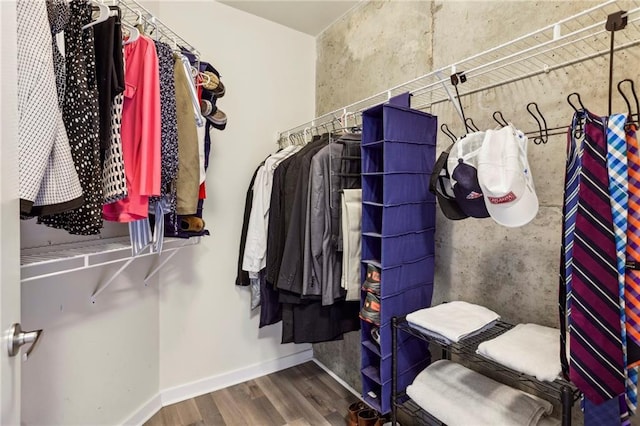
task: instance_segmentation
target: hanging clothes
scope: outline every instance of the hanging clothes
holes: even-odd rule
[[[65,66],[65,62],[64,58],[59,50],[56,38],[57,34],[63,31],[67,24],[70,15],[69,4],[66,0],[46,0],[47,8],[50,26],[51,30],[52,42],[53,60],[56,79],[56,83],[59,105],[62,109],[66,84]]]
[[[125,76],[126,87],[124,97],[121,132],[125,170],[128,192],[128,197],[103,207],[103,217],[107,220],[121,222],[130,222],[148,217],[149,197],[160,194],[161,167],[160,150],[161,133],[160,98],[158,59],[154,43],[148,37],[140,35],[138,39],[124,46],[124,56],[126,65]]]
[[[249,286],[250,284],[248,271],[244,271],[242,267],[246,244],[249,222],[252,211],[252,206],[254,191],[254,184],[258,172],[264,163],[261,163],[253,174],[246,194],[242,228],[239,249],[237,272],[235,283],[235,285],[242,286]]]
[[[125,75],[121,24],[120,19],[116,16],[94,26],[94,32],[96,39],[96,65],[99,84],[100,131],[101,154],[103,158],[103,203],[108,204],[123,199],[128,195],[122,150],[121,131],[122,109],[125,84]]]
[[[79,207],[83,202],[82,188],[74,165],[68,137],[59,106],[53,60],[51,31],[45,3],[21,0],[16,3],[17,9],[17,68],[18,90],[18,158],[19,180],[20,214],[26,216],[34,216],[41,213],[48,214],[57,213]],[[43,110],[48,112],[42,115]]]
[[[360,135],[352,134],[346,134],[337,141],[328,145],[320,150],[311,160],[309,177],[308,202],[306,217],[303,263],[302,292],[303,296],[321,296],[323,305],[331,305],[336,300],[344,299],[346,293],[341,286],[342,268],[342,254],[339,250],[341,202],[340,197],[342,178],[342,158],[346,141],[354,143],[359,147]]]
[[[297,154],[282,161],[274,172],[273,185],[270,201],[270,211],[267,242],[267,281],[277,286],[289,226],[300,165],[298,159],[312,149],[317,150],[328,141],[328,137],[319,138],[304,146]]]
[[[298,151],[301,147],[293,146],[289,146],[268,157],[264,162],[257,172],[253,189],[253,194],[251,214],[249,218],[242,266],[244,271],[248,272],[251,278],[258,278],[258,272],[266,267],[267,237],[270,207],[270,201],[273,183],[273,178],[274,172],[279,164],[291,155]]]
[[[178,148],[177,117],[174,59],[173,52],[170,46],[165,43],[159,41],[155,41],[158,58],[159,69],[160,87],[161,131],[161,196],[168,200],[170,211],[175,211],[176,207],[176,192],[175,181],[178,169]],[[153,197],[153,201],[159,198]]]
[[[176,54],[174,69],[176,97],[178,142],[178,167],[176,184],[177,190],[177,202],[176,211],[178,215],[194,215],[197,211],[200,180],[199,149],[197,132],[190,90],[190,83],[184,69],[181,56]]]
[[[362,189],[344,189],[341,199],[342,208],[341,213],[342,253],[342,262],[343,266],[342,270],[341,285],[346,292],[345,300],[350,301],[360,301],[361,285],[361,244],[362,222]]]
[[[98,93],[96,83],[96,76],[93,27],[83,30],[83,26],[91,22],[91,5],[80,1],[72,1],[70,5],[70,17],[65,32],[66,87],[63,108],[63,116],[69,139],[74,163],[84,194],[84,203],[78,208],[61,214],[40,216],[39,222],[52,227],[64,229],[72,234],[87,235],[99,234],[102,224],[101,212],[102,200],[102,174],[98,135],[99,130],[98,111]]]

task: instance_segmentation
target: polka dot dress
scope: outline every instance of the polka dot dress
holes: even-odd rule
[[[155,41],[159,64],[160,90],[161,124],[161,193],[163,197],[168,203],[170,211],[175,212],[176,208],[176,189],[175,180],[177,175],[178,163],[178,146],[177,123],[174,70],[174,59],[173,52],[170,46],[163,42]],[[155,202],[160,197],[153,197],[150,201]]]
[[[81,207],[71,211],[55,215],[39,217],[40,222],[52,227],[65,229],[72,234],[87,235],[98,234],[102,226],[102,168],[100,162],[99,140],[98,95],[96,81],[93,29],[82,30],[82,27],[91,21],[91,5],[82,0],[75,0],[70,3],[70,18],[65,29],[66,85],[63,107],[63,116],[69,139],[73,159],[83,191],[85,202]]]

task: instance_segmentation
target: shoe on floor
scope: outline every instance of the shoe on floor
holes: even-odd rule
[[[363,410],[369,408],[362,401],[358,401],[351,404],[348,408],[348,416],[349,414],[348,422],[348,426],[358,426],[358,413]]]
[[[363,320],[371,323],[377,326],[380,326],[380,299],[373,293],[368,292],[365,299],[364,304],[360,311],[359,317]]]
[[[365,409],[358,412],[358,426],[375,426],[379,418],[378,414],[375,410],[369,409]]]
[[[373,293],[380,296],[381,285],[380,280],[380,269],[374,265],[370,264],[367,264],[367,271],[365,281],[362,286],[362,290]]]

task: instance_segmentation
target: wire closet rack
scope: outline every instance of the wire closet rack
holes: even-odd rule
[[[120,263],[120,268],[99,282],[91,297],[91,302],[95,303],[98,295],[103,291],[136,259],[143,257],[154,255],[158,258],[146,274],[144,281],[146,287],[152,277],[159,272],[180,249],[200,243],[201,237],[193,237],[188,239],[178,238],[165,238],[162,253],[155,251],[149,246],[136,256],[132,256],[132,249],[129,237],[103,238],[99,236],[94,239],[71,243],[55,244],[39,247],[21,249],[21,282],[23,283],[85,269]],[[199,51],[142,5],[135,0],[116,0],[109,2],[104,0],[104,4],[120,7],[122,20],[132,26],[140,24],[144,27],[146,33],[153,38],[165,42],[175,48],[190,51],[199,61],[200,57]]]
[[[612,51],[626,49],[640,43],[640,0],[609,0],[599,5],[495,47],[433,71],[362,100],[327,113],[278,134],[279,143],[290,136],[339,121],[338,127],[344,126],[350,117],[359,117],[363,110],[384,102],[397,95],[408,92],[412,94],[412,108],[426,110],[437,104],[451,100],[462,120],[462,113],[455,96],[451,75],[457,75],[459,80],[465,81],[461,97],[525,79],[610,53],[611,47],[610,33],[605,27],[608,17],[617,12],[626,11],[627,25],[624,30],[616,32]]]
[[[200,52],[192,45],[179,35],[147,9],[135,0],[113,0],[113,5],[119,6],[121,10],[121,19],[131,25],[135,25],[140,23],[144,26],[147,33],[151,37],[164,42],[175,48],[178,47],[186,49],[195,55],[199,58]]]

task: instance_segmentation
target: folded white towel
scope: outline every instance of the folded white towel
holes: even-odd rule
[[[443,336],[453,342],[457,342],[471,333],[475,332],[490,323],[500,318],[498,314],[484,307],[477,305],[461,301],[453,301],[413,312],[407,315],[406,319],[409,323],[414,324]]]
[[[441,360],[433,363],[419,374],[411,385],[407,386],[407,394],[420,406],[440,420],[450,426],[486,425],[491,426],[513,426],[517,425],[536,426],[544,415],[551,414],[553,408],[550,402],[532,396],[495,381],[463,366],[446,360]]]
[[[533,376],[542,381],[553,381],[561,374],[560,351],[560,330],[535,324],[518,324],[514,328],[495,338],[481,343],[476,352],[481,355],[519,372]]]
[[[445,337],[433,331],[424,328],[418,325],[412,323],[408,323],[411,328],[416,330],[423,334],[434,338],[441,342],[451,345],[452,341]],[[492,321],[479,329],[466,335],[464,338],[468,338],[474,336],[483,332],[493,327],[496,323],[496,321]]]

